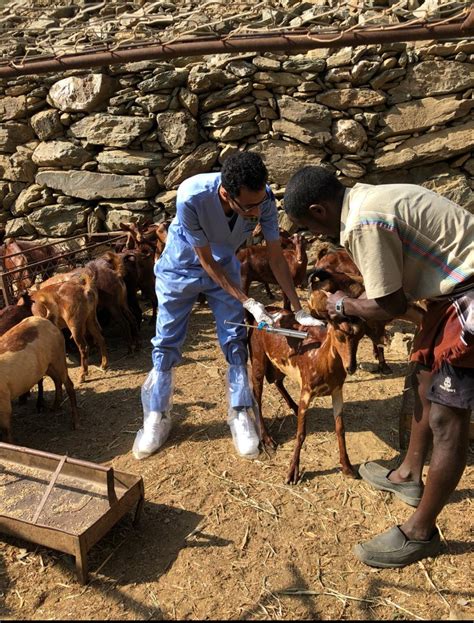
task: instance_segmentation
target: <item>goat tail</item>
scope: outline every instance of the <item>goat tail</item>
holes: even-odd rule
[[[96,276],[93,272],[86,270],[80,274],[80,281],[84,288],[84,293],[88,301],[92,302],[97,300],[97,295]]]
[[[39,293],[36,295],[31,308],[31,311],[34,316],[41,317],[50,320],[53,324],[57,325],[57,318],[51,310],[45,303],[45,297]]]

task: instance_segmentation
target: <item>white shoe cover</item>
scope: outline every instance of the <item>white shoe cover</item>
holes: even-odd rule
[[[243,458],[256,458],[259,454],[259,437],[257,433],[252,419],[248,414],[246,409],[237,410],[233,409],[227,421],[230,427],[234,444],[237,451]]]
[[[150,411],[144,423],[143,428],[139,430],[134,441],[133,450],[134,457],[139,460],[146,458],[158,450],[164,444],[168,437],[170,432],[172,423],[169,412],[163,413],[162,412]]]

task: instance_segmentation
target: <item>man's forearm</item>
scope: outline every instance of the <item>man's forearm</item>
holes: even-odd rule
[[[218,285],[228,293],[242,303],[248,299],[248,295],[244,293],[239,284],[237,284],[231,280],[225,270],[216,262],[201,262],[203,267],[206,272],[211,278]]]
[[[391,313],[383,307],[381,307],[377,301],[373,299],[359,298],[355,299],[351,298],[345,298],[343,303],[344,307],[344,314],[347,316],[356,316],[366,320],[378,320],[385,321],[393,319],[396,314]]]
[[[289,299],[295,313],[301,309],[301,304],[295,289],[292,277],[287,263],[283,256],[281,259],[274,259],[270,258],[270,266],[275,277],[283,291]]]

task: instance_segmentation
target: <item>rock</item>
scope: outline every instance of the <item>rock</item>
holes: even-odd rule
[[[36,183],[58,190],[67,195],[84,199],[117,198],[132,198],[149,197],[157,192],[157,183],[155,177],[148,177],[99,173],[84,171],[70,171],[66,172],[52,171],[43,171],[36,174]]]
[[[283,71],[291,73],[299,74],[303,72],[320,73],[326,68],[326,62],[322,59],[312,59],[302,55],[292,57],[288,60],[283,62],[282,67]]]
[[[351,60],[352,56],[352,47],[344,47],[339,49],[335,52],[330,54],[326,60],[326,64],[328,69],[342,66],[346,65],[350,65]]]
[[[333,153],[342,153],[357,154],[362,148],[367,141],[367,135],[361,124],[351,119],[339,119],[334,123],[332,131],[332,139],[329,143],[328,146]]]
[[[135,222],[140,225],[149,222],[151,214],[150,212],[145,212],[143,213],[120,209],[113,209],[106,212],[105,227],[106,231],[120,231],[120,222]]]
[[[168,107],[170,100],[170,96],[167,94],[150,94],[142,96],[136,98],[136,104],[140,105],[145,110],[150,113],[165,111]]]
[[[5,226],[5,238],[10,237],[14,237],[14,238],[34,235],[35,231],[34,227],[29,223],[26,217],[20,217],[18,218],[14,218],[8,221]]]
[[[158,139],[163,147],[165,149],[171,153],[178,153],[181,151],[188,153],[194,149],[199,139],[198,127],[195,119],[186,111],[181,111],[177,112],[173,112],[157,113],[156,118],[158,127],[157,132]]]
[[[224,142],[231,141],[237,141],[247,137],[252,137],[259,132],[258,126],[255,122],[245,122],[238,124],[240,125],[229,126],[223,129],[214,129],[210,131],[210,138],[215,140]]]
[[[468,114],[474,104],[473,100],[465,100],[454,97],[430,97],[399,104],[389,109],[382,117],[385,126],[377,136],[379,140],[395,135],[417,132],[430,127],[445,124],[450,121]]]
[[[271,139],[257,143],[248,150],[257,153],[261,156],[265,163],[269,172],[269,176],[272,182],[281,185],[286,185],[290,177],[300,168],[308,164],[315,165],[319,165],[325,156],[325,152],[305,145],[291,143],[286,141]]]
[[[292,87],[297,87],[304,81],[302,77],[295,74],[283,72],[258,72],[252,77],[255,82],[273,87],[277,86]]]
[[[54,201],[48,189],[36,184],[31,184],[20,193],[16,200],[12,209],[12,213],[16,216],[21,216],[29,214],[34,209],[53,203]]]
[[[118,210],[120,209],[135,212],[140,212],[149,211],[151,208],[149,201],[145,200],[130,201],[112,200],[107,201],[103,201],[99,202],[98,206],[103,210]]]
[[[7,180],[14,182],[34,182],[36,170],[36,166],[31,160],[29,152],[25,153],[17,152],[11,156],[4,156],[0,154],[0,179]]]
[[[176,213],[176,202],[177,190],[171,190],[157,194],[154,200],[156,204],[160,205],[160,209],[164,209],[168,214],[173,215]]]
[[[273,129],[274,131],[299,141],[302,143],[313,146],[322,146],[330,140],[331,140],[331,133],[317,124],[312,124],[308,123],[304,124],[299,124],[283,119],[278,119],[273,122]]]
[[[245,83],[224,88],[220,91],[212,93],[201,101],[201,109],[203,112],[229,104],[235,101],[238,101],[247,95],[252,91],[252,83]]]
[[[466,90],[474,86],[474,76],[472,69],[468,63],[461,63],[453,61],[426,61],[410,66],[407,71],[406,78],[395,88],[390,91],[391,95],[398,93],[409,93],[412,97],[419,98],[447,93],[452,93]]]
[[[49,91],[48,98],[52,106],[64,112],[77,112],[79,111],[90,112],[98,108],[113,94],[116,85],[115,80],[104,74],[92,74],[94,73],[83,76],[72,76],[61,80],[52,85]]]
[[[320,128],[330,129],[332,119],[330,111],[324,106],[319,104],[299,101],[287,96],[276,98],[281,117],[292,122],[306,124],[318,124]]]
[[[373,91],[369,89],[359,88],[346,88],[340,89],[329,90],[317,96],[317,102],[338,110],[346,110],[352,107],[368,108],[369,107],[379,106],[385,103],[386,96],[383,92]]]
[[[98,171],[105,173],[128,174],[135,174],[144,169],[154,169],[163,165],[164,159],[161,153],[127,150],[106,150],[99,153],[96,157],[98,164]]]
[[[198,113],[199,107],[199,99],[197,95],[191,92],[187,89],[181,88],[178,95],[180,104],[194,117],[196,117]]]
[[[12,97],[6,96],[0,97],[0,119],[3,121],[18,119],[22,118],[26,116],[27,109],[26,96],[22,95],[17,97]]]
[[[40,140],[45,141],[56,137],[62,135],[64,131],[64,127],[60,120],[60,116],[57,110],[51,109],[41,111],[32,116],[30,120],[31,125],[35,133]]]
[[[413,166],[423,163],[435,162],[449,158],[458,154],[471,151],[474,141],[474,120],[464,125],[450,127],[437,132],[433,132],[422,136],[404,141],[396,150],[386,154],[378,155],[374,158],[373,165],[374,170],[387,170],[397,168],[402,168],[408,165]]]
[[[19,123],[11,122],[9,123],[0,125],[0,153],[14,153],[17,147],[35,138],[32,130],[29,126]]]
[[[177,186],[186,179],[194,175],[211,171],[219,155],[219,149],[213,142],[200,144],[191,154],[184,156],[173,162],[173,166],[171,171],[166,178],[164,184],[167,190]]]
[[[188,78],[188,87],[191,92],[198,93],[215,90],[235,81],[235,76],[229,73],[219,69],[212,69],[203,64],[196,64],[190,70]]]
[[[137,86],[140,92],[145,93],[170,89],[172,89],[176,87],[185,85],[188,78],[189,72],[187,69],[178,68],[167,71],[163,71],[146,80],[138,83]]]
[[[200,117],[200,122],[204,127],[217,128],[225,128],[230,125],[236,125],[247,121],[254,120],[258,110],[254,104],[250,104],[230,109],[219,110],[205,114]]]
[[[86,204],[81,203],[70,206],[49,205],[34,211],[28,217],[28,221],[40,235],[55,237],[66,237],[78,232],[77,230],[86,226],[87,222],[87,217],[90,210]]]
[[[256,73],[257,67],[251,63],[244,61],[232,61],[227,64],[226,69],[238,77],[242,78],[249,77]]]
[[[84,118],[70,126],[69,131],[72,136],[79,138],[85,138],[89,143],[114,147],[126,147],[134,140],[153,126],[153,119],[138,117],[116,116],[104,113],[98,113]]]
[[[335,164],[333,165],[344,174],[347,178],[359,178],[365,175],[366,171],[364,167],[356,162],[352,161],[343,158],[333,163]]]
[[[42,142],[37,146],[32,155],[32,160],[37,166],[55,167],[81,166],[86,161],[92,160],[93,156],[83,148],[75,145],[65,140]]]

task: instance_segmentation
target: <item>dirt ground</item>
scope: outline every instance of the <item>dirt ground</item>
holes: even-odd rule
[[[80,429],[72,432],[67,400],[59,413],[36,414],[33,398],[14,411],[14,436],[17,444],[100,463],[143,476],[146,501],[139,526],[134,528],[130,512],[89,552],[90,582],[84,587],[77,582],[72,556],[2,535],[0,542],[0,619],[57,619],[137,620],[170,619],[318,620],[473,619],[472,566],[472,502],[469,494],[474,480],[471,451],[466,471],[452,499],[438,519],[444,543],[442,555],[399,570],[379,570],[366,567],[353,556],[351,546],[403,521],[413,511],[389,493],[375,492],[362,481],[348,479],[340,473],[330,398],[316,399],[308,415],[308,433],[302,452],[303,478],[297,486],[285,486],[285,476],[295,441],[296,422],[274,386],[264,388],[264,414],[279,445],[275,453],[250,462],[236,456],[226,421],[224,361],[217,344],[212,316],[208,308],[196,308],[191,320],[182,364],[176,372],[174,427],[167,444],[155,455],[139,463],[131,453],[134,436],[143,421],[138,391],[151,366],[149,341],[154,329],[146,323],[142,329],[143,351],[127,357],[125,345],[117,338],[108,340],[112,366],[105,373],[92,364],[88,381],[80,386],[77,360],[70,359],[71,376],[76,385],[81,419]],[[365,460],[378,460],[390,467],[399,463],[398,420],[406,363],[406,349],[398,327],[386,357],[394,372],[389,377],[376,374],[370,343],[365,337],[359,349],[359,369],[345,384],[345,421],[349,456],[356,467]],[[297,395],[297,388],[288,382],[290,393]],[[48,385],[47,399],[52,400],[52,385]]]

